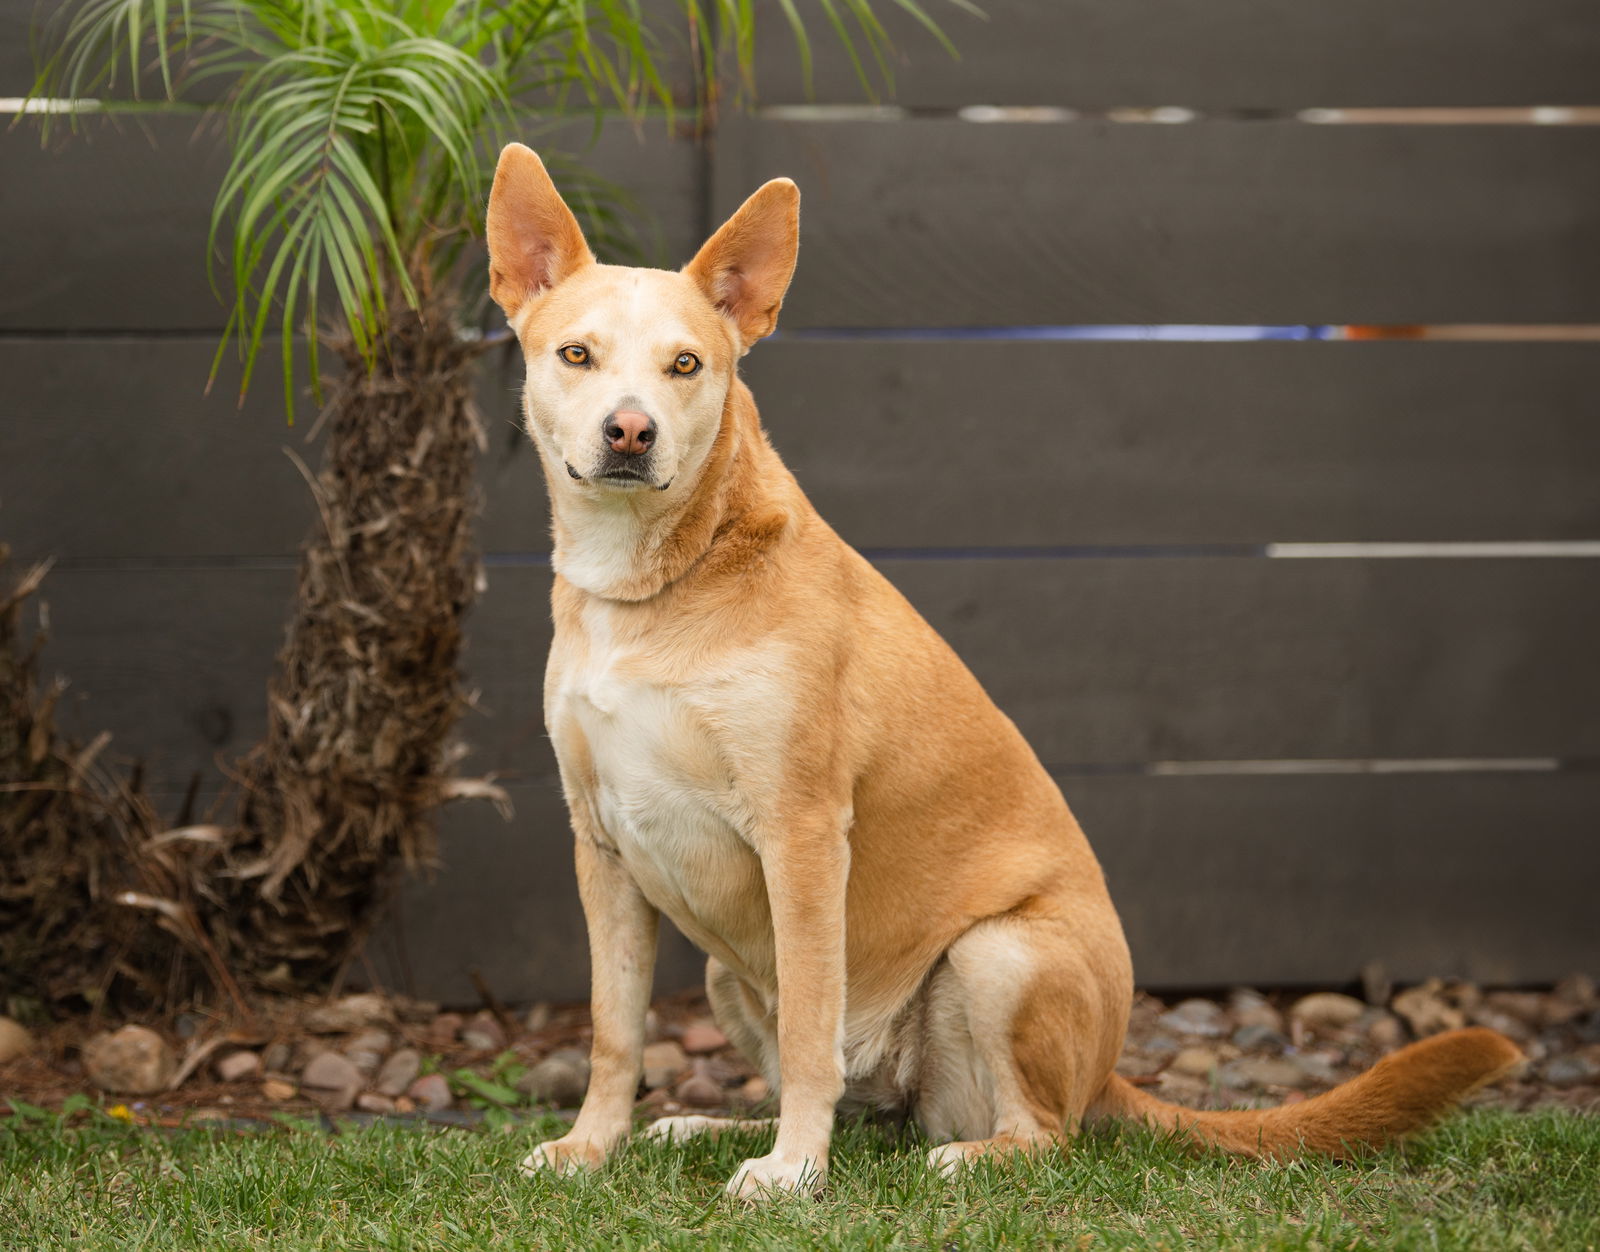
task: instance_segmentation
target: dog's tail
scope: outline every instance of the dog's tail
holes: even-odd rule
[[[1314,1153],[1343,1158],[1358,1155],[1426,1127],[1470,1092],[1519,1068],[1524,1055],[1509,1039],[1487,1028],[1453,1030],[1412,1044],[1384,1058],[1370,1070],[1325,1093],[1294,1104],[1259,1110],[1198,1111],[1165,1103],[1113,1074],[1089,1111],[1088,1120],[1111,1117],[1139,1120],[1157,1129],[1173,1131],[1199,1145],[1238,1154],[1279,1159]]]

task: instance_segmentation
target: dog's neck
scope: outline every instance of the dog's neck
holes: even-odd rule
[[[636,602],[647,600],[692,574],[711,573],[730,560],[748,559],[752,549],[773,543],[790,521],[791,511],[775,489],[772,473],[761,473],[761,462],[776,459],[761,430],[754,402],[747,387],[736,378],[729,391],[716,437],[689,493],[678,501],[664,500],[657,493],[640,491],[591,496],[570,492],[546,464],[552,505],[555,571],[573,587],[603,599]],[[786,472],[780,470],[775,482],[790,481]]]

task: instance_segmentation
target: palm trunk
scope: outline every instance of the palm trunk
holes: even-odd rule
[[[481,432],[469,397],[475,348],[456,337],[446,308],[397,315],[373,370],[348,343],[340,346],[346,373],[329,402],[324,466],[312,485],[321,520],[302,551],[295,606],[268,694],[267,737],[239,764],[243,794],[229,864],[235,885],[220,922],[234,967],[271,986],[320,985],[368,931],[400,868],[432,864],[436,847],[432,812],[448,794],[449,736],[464,705],[458,666],[464,618],[474,598],[477,564],[470,531],[478,503],[472,475]]]

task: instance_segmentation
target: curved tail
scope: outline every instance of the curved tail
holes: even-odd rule
[[[1113,1074],[1088,1113],[1089,1120],[1110,1117],[1130,1118],[1183,1135],[1200,1145],[1244,1155],[1281,1159],[1311,1153],[1347,1158],[1388,1143],[1429,1125],[1470,1092],[1515,1070],[1525,1058],[1512,1041],[1487,1028],[1454,1030],[1416,1042],[1382,1059],[1374,1068],[1327,1092],[1299,1103],[1261,1110],[1199,1111],[1167,1104]]]

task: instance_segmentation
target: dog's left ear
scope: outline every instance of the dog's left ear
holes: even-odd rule
[[[795,267],[798,240],[799,190],[791,180],[784,178],[770,180],[755,192],[700,250],[683,271],[694,279],[714,304],[736,324],[742,353],[775,329],[781,305]]]
[[[595,261],[577,221],[556,190],[541,160],[532,150],[517,142],[505,145],[498,162],[489,203],[486,233],[490,256],[490,293],[510,320],[528,300]]]

